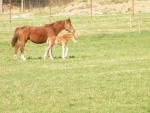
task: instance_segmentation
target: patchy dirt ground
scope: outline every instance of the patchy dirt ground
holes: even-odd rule
[[[132,3],[130,0],[130,2],[115,4],[105,4],[93,3],[93,13],[97,14],[110,13],[130,13],[132,10]],[[90,12],[90,3],[82,3],[78,4],[72,3],[70,4],[59,12],[60,15],[64,14],[68,14],[66,15],[71,14],[71,15],[78,14],[85,14]],[[136,1],[134,2],[135,6],[134,4],[134,9],[135,13],[140,12],[150,13],[150,1]]]
[[[92,7],[93,11],[93,14],[102,15],[100,14],[107,13],[131,13],[132,9],[132,2],[130,1],[128,2],[121,3],[115,4],[114,3],[108,4],[104,3],[102,4],[97,2],[93,2],[93,9]],[[73,2],[65,6],[59,7],[53,7],[52,10],[53,15],[72,15],[89,14],[90,12],[90,2],[83,2],[81,3],[77,2]],[[150,13],[150,0],[146,0],[140,1],[135,0],[134,11],[135,13],[139,12]],[[21,11],[21,9],[17,7],[13,7],[12,12],[13,13],[17,13]],[[5,5],[4,7],[3,5],[4,13],[8,13],[9,11],[9,7]],[[43,8],[44,11],[49,11],[49,7],[45,7],[47,8]],[[38,9],[34,9],[33,11],[39,11],[39,7]],[[27,9],[26,10],[25,12],[32,12]]]

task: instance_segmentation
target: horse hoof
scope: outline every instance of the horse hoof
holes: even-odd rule
[[[15,60],[17,60],[17,58],[12,58]]]
[[[17,60],[17,55],[15,54],[13,59],[16,60]]]
[[[20,59],[24,61],[27,59],[25,58]]]

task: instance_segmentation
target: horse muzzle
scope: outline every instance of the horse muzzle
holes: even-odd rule
[[[77,39],[76,41],[75,39],[74,44],[77,43]]]
[[[75,30],[73,28],[71,31],[70,29],[70,33],[71,33],[75,34]]]

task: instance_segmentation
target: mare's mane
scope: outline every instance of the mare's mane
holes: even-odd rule
[[[43,26],[53,26],[54,24],[58,24],[62,22],[62,19],[61,21],[53,22],[55,23],[46,24]]]

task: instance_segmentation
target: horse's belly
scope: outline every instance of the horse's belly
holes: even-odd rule
[[[45,43],[48,37],[53,36],[55,36],[54,31],[52,29],[46,30],[46,28],[40,27],[33,27],[30,29],[30,33],[29,38],[32,42],[40,44],[41,43]]]
[[[30,40],[33,42],[38,44],[45,43],[47,39],[48,38],[43,36],[43,37],[36,36],[34,37],[30,37]]]
[[[40,32],[39,30],[30,34],[29,38],[32,42],[40,44],[41,43],[45,43],[48,37],[47,34],[47,32],[41,30]]]

